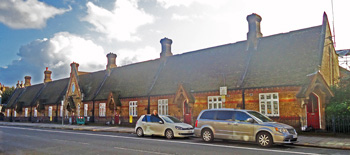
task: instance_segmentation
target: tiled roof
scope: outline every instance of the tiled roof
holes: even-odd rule
[[[79,76],[79,83],[78,81],[81,90],[84,95],[83,101],[90,101],[94,99],[95,94],[100,87],[100,86],[104,79],[106,75],[106,71],[102,70],[102,71],[95,72],[82,75]]]
[[[69,78],[64,78],[66,79],[57,80],[49,82],[44,85],[46,85],[41,92],[37,99],[43,101],[42,104],[56,104],[62,100],[67,88],[69,80]],[[33,102],[32,104],[34,104]]]
[[[257,50],[253,52],[250,64],[242,88],[259,87],[265,87],[285,85],[302,85],[307,83],[307,75],[317,71],[320,57],[319,44],[321,37],[321,26],[310,28],[292,32],[265,37],[260,39]],[[245,69],[247,59],[249,51],[246,50],[246,41],[224,45],[182,54],[169,57],[152,91],[151,95],[167,94],[171,94],[175,93],[179,82],[183,82],[188,83],[194,92],[217,90],[222,86],[226,86],[230,89],[235,89],[239,88],[239,81]]]
[[[156,60],[148,61],[125,66],[119,67],[113,69],[110,75],[102,86],[100,91],[97,95],[95,99],[98,100],[107,99],[110,92],[119,92],[121,97],[132,97],[147,96],[150,88],[158,70],[159,70],[160,60],[158,59]]]
[[[8,101],[7,100],[6,107],[7,108],[14,108],[14,107],[16,103],[17,98],[21,95],[24,90],[24,88],[18,88],[20,89],[15,89],[15,90]]]
[[[166,59],[157,59],[115,68],[111,70],[110,75],[106,70],[85,74],[79,76],[79,85],[81,90],[84,95],[84,101],[99,100],[106,100],[110,92],[119,94],[121,98],[132,97],[143,97],[151,95],[160,95],[175,94],[180,83],[186,83],[186,91],[191,92],[218,91],[220,86],[227,86],[228,89],[237,89],[257,87],[265,87],[289,85],[304,85],[308,83],[307,75],[318,71],[318,67],[321,57],[323,51],[319,49],[322,38],[322,26],[318,26],[299,30],[260,38],[256,51],[247,51],[247,45],[245,41],[208,48],[167,57]],[[67,89],[68,79],[64,79],[47,83],[38,99],[45,100],[45,103],[52,104],[57,103]],[[20,100],[29,103],[44,84],[40,84],[34,86],[28,87]],[[241,78],[245,71],[250,52],[253,52],[244,81],[241,83]],[[12,98],[9,103],[13,103]]]
[[[24,104],[21,106],[31,106],[32,103],[39,94],[41,89],[46,86],[42,83],[42,84],[33,85],[25,88],[25,89],[22,95],[19,97],[17,102],[20,102]]]

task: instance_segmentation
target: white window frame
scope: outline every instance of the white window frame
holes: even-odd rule
[[[60,108],[60,117],[63,117],[63,105],[61,105]]]
[[[223,103],[222,96],[208,96],[208,109],[216,109],[223,108]]]
[[[10,109],[7,109],[7,117],[10,117]]]
[[[28,117],[28,108],[25,108],[25,117]]]
[[[159,99],[158,102],[158,114],[161,115],[168,115],[168,99]]]
[[[52,113],[53,107],[51,106],[49,106],[48,111],[48,116],[51,117],[52,117]]]
[[[106,103],[99,103],[99,117],[106,117]]]
[[[130,101],[129,104],[129,116],[132,116],[137,117],[137,101]]]
[[[84,104],[84,117],[87,117],[88,115],[88,104]]]
[[[34,111],[34,117],[37,117],[37,110],[35,106]]]
[[[280,116],[279,103],[279,94],[277,93],[259,93],[259,109],[260,113],[261,113],[267,116]],[[271,109],[270,107],[271,113],[268,112],[268,111],[268,103],[270,103]],[[270,98],[269,99],[266,97],[270,96]],[[277,110],[276,108],[275,110],[276,106],[277,104]],[[275,95],[276,97],[273,96]],[[274,103],[278,103],[276,104]]]

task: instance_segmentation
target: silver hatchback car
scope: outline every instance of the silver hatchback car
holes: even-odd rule
[[[136,125],[135,129],[137,136],[141,137],[145,135],[153,135],[164,136],[168,139],[171,139],[175,137],[190,137],[194,135],[194,133],[193,126],[190,125],[182,122],[176,118],[172,116],[166,115],[159,115],[159,117],[157,117],[153,115],[142,115],[137,122]]]
[[[268,147],[275,143],[285,144],[289,143],[293,143],[297,142],[297,133],[294,128],[288,125],[280,123],[275,122],[269,118],[262,114],[256,111],[235,109],[212,109],[208,110],[203,110],[199,115],[196,121],[195,126],[194,132],[196,137],[200,137],[206,142],[210,142],[214,140],[214,138],[222,139],[246,141],[257,142],[260,146],[264,147]]]

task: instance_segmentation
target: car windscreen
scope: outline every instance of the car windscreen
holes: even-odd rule
[[[248,113],[254,116],[263,122],[273,122],[273,120],[272,120],[266,116],[261,114],[261,113],[254,111],[247,111]]]
[[[183,123],[181,121],[174,117],[170,116],[162,116],[162,118],[163,118],[165,122],[170,123]]]

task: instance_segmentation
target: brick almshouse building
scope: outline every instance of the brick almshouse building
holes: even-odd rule
[[[71,65],[71,72],[69,78],[51,81],[51,71],[46,70],[44,84],[30,85],[30,76],[25,78],[25,87],[17,88],[7,103],[5,112],[7,121],[27,121],[60,122],[62,117],[83,116],[96,123],[103,123],[115,121],[115,115],[121,115],[121,124],[129,124],[129,115],[133,116],[134,123],[140,115],[149,113],[155,109],[161,114],[172,115],[188,123],[193,124],[201,110],[211,108],[234,108],[256,110],[274,119],[293,118],[299,119],[299,127],[311,126],[317,129],[325,129],[325,106],[333,95],[329,87],[337,84],[340,76],[338,58],[333,45],[331,33],[326,13],[323,17],[322,25],[264,37],[260,30],[261,17],[255,13],[247,16],[249,27],[246,40],[217,46],[176,55],[172,55],[171,48],[172,40],[165,38],[161,40],[161,50],[159,59],[151,60],[119,67],[115,63],[117,55],[111,53],[107,55],[108,62],[105,70],[89,73],[79,71],[79,64],[74,62]]]

